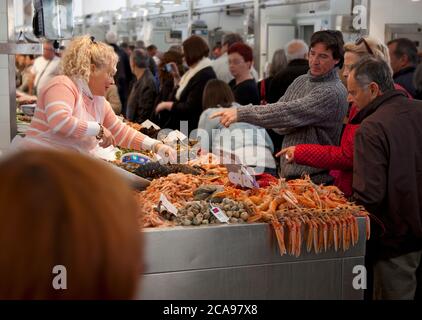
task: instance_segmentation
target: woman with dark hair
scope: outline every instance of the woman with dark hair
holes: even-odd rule
[[[206,152],[215,152],[217,155],[221,151],[235,154],[243,164],[254,167],[257,173],[267,172],[276,175],[276,164],[273,156],[274,148],[273,144],[265,129],[247,123],[241,122],[230,125],[227,130],[221,123],[219,119],[209,119],[215,113],[231,107],[241,108],[243,107],[234,101],[234,96],[230,87],[222,80],[213,79],[208,82],[204,90],[203,105],[206,110],[201,114],[198,126],[197,136],[200,140],[202,150]]]
[[[228,57],[229,69],[234,79],[229,82],[229,85],[232,89],[235,97],[235,101],[241,105],[254,104],[259,104],[260,102],[257,84],[251,73],[251,69],[253,62],[253,51],[248,45],[238,42],[229,47],[228,52]]]
[[[209,80],[217,78],[211,65],[211,61],[208,57],[209,53],[209,48],[206,42],[201,37],[193,35],[183,42],[183,48],[185,60],[190,69],[181,77],[173,64],[172,67],[172,72],[174,79],[175,87],[173,92],[174,96],[173,100],[159,103],[156,108],[156,114],[166,110],[170,111],[170,117],[166,127],[173,129],[180,129],[181,121],[188,121],[188,130],[189,132],[197,128],[199,118],[203,109],[202,103],[203,91],[205,86]]]
[[[164,101],[171,101],[174,95],[173,93],[175,85],[173,73],[173,68],[177,69],[179,75],[183,76],[185,72],[185,68],[183,65],[183,54],[177,51],[173,50],[169,50],[163,54],[158,67],[158,77],[160,85],[158,95],[155,102],[155,106]],[[152,115],[152,120],[161,127],[164,128],[168,125],[170,117],[171,111],[165,110],[157,114],[154,111]]]
[[[183,54],[176,51],[168,51],[164,53],[162,58],[158,67],[158,74],[159,78],[160,86],[159,96],[157,96],[158,102],[167,101],[171,100],[172,96],[171,95],[174,89],[174,79],[172,71],[174,67],[177,69],[179,75],[182,77],[186,70],[183,64]],[[169,69],[169,64],[174,64],[176,65]]]
[[[131,299],[135,298],[142,270],[142,237],[137,222],[140,217],[131,189],[107,164],[74,152],[62,152],[47,150],[31,150],[2,159],[0,166],[0,299],[16,300],[21,299],[40,300]]]
[[[142,49],[136,49],[132,54],[130,58],[130,64],[132,72],[136,76],[136,81],[132,87],[131,92],[128,99],[127,112],[126,116],[128,120],[135,122],[140,123],[150,119],[153,113],[155,102],[158,92],[158,90],[153,75],[149,69],[150,60],[151,60],[147,52]]]

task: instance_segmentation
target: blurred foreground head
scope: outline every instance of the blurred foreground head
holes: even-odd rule
[[[136,219],[136,207],[131,190],[106,164],[76,153],[49,151],[32,151],[19,153],[0,161],[0,299],[129,299],[134,298],[141,273],[141,241]],[[67,289],[56,289],[58,284]],[[62,266],[66,268],[64,275],[62,267],[55,266]],[[62,276],[66,276],[64,284]]]

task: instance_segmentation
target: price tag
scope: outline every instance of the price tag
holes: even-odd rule
[[[228,223],[229,219],[223,211],[218,207],[216,207],[212,205],[210,205],[210,211],[220,222],[224,223]]]
[[[161,193],[159,202],[158,207],[159,212],[166,211],[176,216],[177,216],[178,209],[169,201],[165,195]]]
[[[230,164],[231,165],[226,165],[226,166],[228,170],[228,177],[231,183],[238,185],[242,187],[253,189],[254,188],[259,188],[259,186],[254,176],[254,172],[253,169],[242,165]]]
[[[152,127],[157,130],[161,129],[160,128],[160,127],[151,121],[149,120],[144,121],[141,125],[141,127],[148,129],[150,129]]]
[[[255,176],[254,178],[255,173],[253,169],[251,168],[246,167],[242,165],[241,170],[241,171],[243,175],[243,180],[245,184],[248,184],[247,188],[259,188],[259,184],[256,181]]]
[[[183,140],[188,139],[186,135],[185,135],[181,132],[177,130],[173,130],[175,131],[171,131],[163,141],[166,144],[172,143],[176,142],[180,140],[181,141],[185,141]]]

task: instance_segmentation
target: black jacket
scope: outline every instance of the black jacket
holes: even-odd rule
[[[160,89],[158,93],[158,95],[155,102],[155,108],[160,102],[171,101],[173,100],[174,83],[173,79],[167,79],[167,80],[160,82]],[[165,110],[157,114],[154,112],[152,117],[152,121],[164,129],[165,128],[169,125],[170,119],[171,114],[170,111]]]
[[[134,78],[130,67],[129,57],[121,48],[114,44],[110,44],[119,58],[116,68],[117,70],[114,79],[116,85],[118,89],[119,96],[122,104],[122,114],[126,114],[127,102],[130,90],[130,86],[133,78]]]
[[[148,119],[151,119],[155,104],[155,102],[158,92],[155,81],[153,75],[149,69],[145,69],[145,71],[141,78],[136,81],[132,87],[128,100],[126,116],[128,120],[136,122],[141,123]]]
[[[371,222],[371,239],[368,243],[368,254],[373,259],[387,258],[394,257],[422,249],[422,102],[408,99],[403,92],[394,90],[386,93],[361,110],[352,120],[352,124],[362,123],[355,136],[354,168],[353,181],[354,199],[361,204],[375,217]]]
[[[394,74],[394,82],[402,86],[403,87],[414,97],[416,96],[416,89],[414,85],[413,79],[416,68],[417,67],[407,67]]]
[[[267,94],[266,92],[267,102],[270,103],[274,103],[278,101],[285,93],[287,89],[293,82],[296,78],[302,75],[307,73],[309,69],[309,64],[308,60],[302,59],[295,59],[290,62],[287,67],[280,72],[276,74],[270,83],[269,87],[266,88]]]
[[[200,116],[203,110],[202,101],[203,93],[205,86],[209,80],[216,78],[216,74],[211,66],[201,70],[194,76],[190,80],[182,92],[179,101],[175,97],[178,87],[175,88],[173,92],[173,99],[174,103],[171,111],[170,112],[170,118],[165,128],[169,128],[175,130],[181,130],[180,121],[188,121],[188,128],[189,134],[192,130],[197,129]]]
[[[260,105],[260,100],[257,84],[255,80],[253,79],[246,80],[236,85],[236,80],[234,79],[229,82],[230,89],[231,88],[235,98],[236,102],[241,105],[249,105],[247,104]]]

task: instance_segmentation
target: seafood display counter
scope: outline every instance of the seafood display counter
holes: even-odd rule
[[[144,260],[146,264],[138,295],[138,299],[249,299],[253,300],[274,299],[363,299],[363,290],[354,290],[353,279],[358,275],[353,273],[355,266],[364,265],[366,235],[364,218],[357,218],[359,231],[358,243],[345,251],[339,248],[336,252],[333,247],[318,254],[313,251],[309,254],[304,243],[299,257],[288,255],[280,256],[276,235],[268,223],[242,224],[234,224],[196,227],[182,227],[151,229],[144,229]]]

